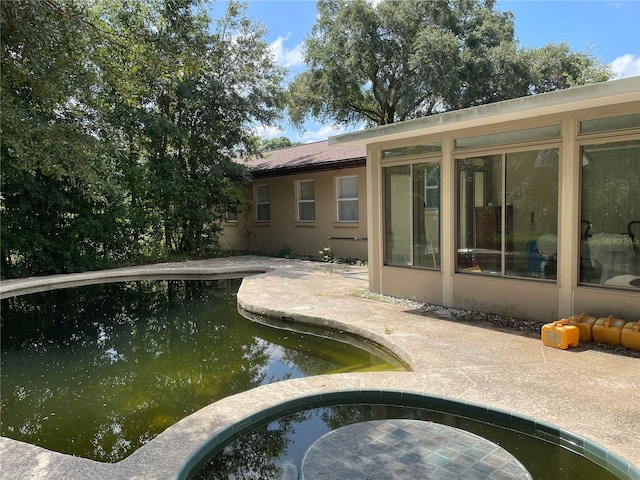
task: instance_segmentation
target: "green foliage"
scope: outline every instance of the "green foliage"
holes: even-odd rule
[[[295,77],[288,90],[288,110],[293,123],[299,126],[310,116],[326,121],[349,124],[364,122],[369,126],[382,125],[450,110],[489,103],[570,86],[606,80],[611,77],[611,72],[588,52],[571,52],[565,44],[547,46],[537,50],[519,48],[515,37],[513,14],[496,10],[494,0],[453,0],[433,2],[418,0],[385,0],[375,3],[364,0],[318,0],[318,17],[311,33],[305,41],[305,59],[308,69]]]
[[[22,172],[9,164],[3,166],[2,175],[3,208],[2,213],[2,274],[6,277],[15,277],[31,275],[35,272],[39,274],[67,273],[106,267],[134,253],[136,245],[131,241],[130,228],[126,220],[126,207],[116,193],[99,201],[87,198],[67,180],[57,180],[38,172]]]
[[[91,50],[95,32],[84,23],[87,13],[83,4],[69,0],[51,1],[36,0],[27,2],[0,2],[1,76],[0,90],[2,110],[1,160],[3,167],[10,165],[24,171],[39,171],[50,178],[65,179],[89,197],[99,197],[114,172],[110,160],[105,154],[105,143],[100,135],[103,126],[100,114],[95,108],[95,89],[99,88],[100,80],[96,66],[91,61]]]
[[[575,86],[606,81],[612,78],[613,73],[609,66],[601,64],[598,60],[590,51],[582,52],[573,52],[565,42],[558,44],[550,44],[537,49],[526,50],[523,55],[526,63],[530,65],[532,93],[543,93]]]
[[[287,244],[283,244],[280,248],[280,249],[276,254],[276,256],[282,258],[293,259],[297,258],[297,257],[292,248]]]
[[[2,163],[2,276],[9,276],[70,271],[98,267],[109,261],[126,261],[148,253],[202,254],[215,248],[225,211],[242,200],[241,188],[250,180],[247,168],[232,159],[258,150],[252,127],[256,124],[271,124],[279,117],[283,102],[281,84],[284,72],[278,68],[263,39],[264,28],[247,19],[239,2],[228,2],[226,14],[213,25],[199,0],[102,1],[36,0],[28,2],[1,2],[2,68],[2,133],[0,150]]]
[[[293,146],[302,145],[302,142],[293,142],[287,137],[282,136],[270,139],[261,139],[258,147],[260,151],[269,151]]]
[[[330,247],[325,247],[320,251],[319,252],[321,261],[329,263],[334,263],[336,262],[336,258]]]

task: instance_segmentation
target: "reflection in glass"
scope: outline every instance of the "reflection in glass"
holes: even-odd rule
[[[597,145],[583,146],[582,151],[581,219],[580,282],[592,284],[604,284],[620,287],[629,287],[634,278],[640,277],[640,140]]]
[[[361,349],[343,342],[274,328],[252,322],[238,314],[235,293],[240,281],[175,281],[128,282],[64,289],[4,299],[1,305],[1,401],[0,434],[56,451],[107,462],[119,461],[185,416],[217,400],[264,384],[292,378],[346,371],[399,369],[370,349]]]
[[[385,264],[390,265],[440,268],[440,162],[429,162],[389,167],[384,168],[385,188]]]
[[[411,226],[410,222],[411,188],[411,165],[402,165],[384,168],[385,194],[385,265],[411,266]]]
[[[535,479],[572,480],[576,478],[588,478],[592,480],[615,480],[616,476],[588,459],[565,448],[508,428],[447,413],[405,406],[361,403],[363,404],[339,405],[304,409],[258,426],[246,434],[234,438],[218,452],[212,452],[212,457],[194,476],[194,480],[222,480],[235,479],[274,480],[303,478],[299,469],[307,449],[316,441],[328,432],[350,424],[367,421],[398,418],[413,419],[439,423],[468,431],[499,445],[517,458]],[[353,451],[339,452],[336,456],[352,454],[356,455],[361,444],[354,438]],[[460,468],[462,460],[458,457],[452,460],[451,469]],[[437,456],[440,462],[434,468],[450,461],[441,456]],[[336,478],[328,473],[327,478]],[[429,440],[437,442],[437,437]],[[412,456],[409,449],[407,457]]]
[[[256,188],[256,217],[258,222],[263,222],[270,221],[270,192],[269,185],[257,185]]]
[[[584,120],[580,122],[580,133],[585,134],[626,129],[639,128],[640,126],[640,114],[630,114],[630,115],[602,118],[590,120]]]
[[[414,265],[423,267],[438,268],[440,264],[440,174],[440,163],[422,163],[413,165],[413,261]]]
[[[477,272],[487,274],[500,275],[502,268],[502,236],[501,232],[502,220],[502,204],[501,155],[491,155],[487,156],[470,158],[458,161],[458,254],[457,258],[459,271]]]
[[[314,180],[306,180],[297,182],[298,188],[298,221],[315,221],[315,197]]]
[[[359,218],[358,181],[358,176],[349,176],[347,177],[338,177],[336,180],[337,184],[338,222],[357,222]]]
[[[555,138],[559,138],[561,133],[561,129],[560,125],[538,127],[521,130],[513,130],[499,133],[463,138],[459,138],[455,140],[455,148],[460,149],[484,146],[523,142],[527,141],[548,139]]]
[[[558,177],[559,154],[557,148],[506,154],[506,203],[508,207],[510,229],[508,234],[505,252],[506,264],[506,275],[526,277],[537,277],[551,279],[556,279],[557,275]]]
[[[557,273],[558,174],[559,154],[557,148],[470,158],[458,161],[458,271],[473,272],[494,275],[556,279]],[[503,157],[505,163],[503,180]]]

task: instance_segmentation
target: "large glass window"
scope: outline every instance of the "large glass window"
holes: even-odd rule
[[[384,167],[385,195],[385,264],[390,265],[439,268],[440,264],[440,165],[436,162]]]
[[[555,279],[557,275],[558,173],[558,149],[545,149],[514,153],[491,155],[458,160],[458,270],[494,275]]]
[[[590,284],[603,284],[617,286],[633,286],[632,282],[640,276],[640,140],[584,146],[581,152],[581,219],[580,282]]]
[[[336,179],[337,197],[337,218],[338,222],[358,222],[359,218],[358,181],[358,176],[349,176],[347,177],[339,177]]]
[[[266,222],[270,221],[270,196],[269,185],[256,185],[256,218],[258,222]]]
[[[312,180],[297,181],[298,211],[298,221],[303,222],[311,222],[315,221],[315,196],[314,181]]]

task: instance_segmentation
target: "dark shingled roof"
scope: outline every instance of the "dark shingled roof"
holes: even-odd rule
[[[248,160],[247,164],[251,169],[254,177],[261,177],[283,175],[303,172],[316,171],[361,166],[366,165],[366,148],[361,146],[328,146],[328,140],[284,148],[265,152],[263,158],[257,158],[253,157]]]

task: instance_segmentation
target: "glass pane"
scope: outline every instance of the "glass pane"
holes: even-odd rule
[[[358,178],[354,176],[355,177],[346,177],[338,178],[338,198],[342,199],[345,198],[358,198]]]
[[[314,200],[314,184],[313,180],[309,181],[302,181],[298,182],[298,190],[299,200]]]
[[[269,202],[269,186],[267,185],[260,185],[256,187],[256,202],[259,203],[264,203]]]
[[[559,155],[558,148],[506,154],[506,182],[507,228],[505,251],[505,275],[557,279],[557,235],[558,213],[558,175]]]
[[[411,200],[410,196],[411,188],[410,165],[403,165],[384,168],[385,192],[385,263],[389,265],[399,265],[406,266],[411,264],[411,229],[410,222]]]
[[[358,200],[342,200],[338,202],[338,214],[339,216],[338,221],[345,222],[356,222],[359,220],[358,211]]]
[[[442,148],[441,146],[441,142],[434,142],[429,144],[421,145],[417,145],[384,150],[382,152],[382,158],[385,159],[398,157],[411,155],[424,154],[430,153],[441,152]]]
[[[439,240],[440,236],[439,199],[439,177],[440,165],[436,163],[423,163],[413,165],[413,262],[415,266],[439,268],[440,262]]]
[[[267,202],[267,204],[261,204],[257,206],[258,221],[270,221],[270,206]]]
[[[629,115],[581,121],[580,124],[580,133],[584,134],[633,128],[640,128],[640,114],[633,114]]]
[[[560,137],[560,125],[554,125],[529,129],[499,133],[495,134],[478,136],[458,139],[455,140],[455,148],[459,149],[483,146],[523,142],[528,141],[555,138]]]
[[[299,205],[299,221],[315,221],[315,202],[301,202],[297,205]]]
[[[582,235],[580,254],[580,279],[581,283],[603,284],[633,288],[629,283],[640,276],[640,140],[582,147],[581,221]]]
[[[500,275],[502,266],[501,257],[502,243],[501,239],[502,207],[501,155],[494,155],[458,160],[458,246],[457,267],[458,271],[465,271],[496,275]],[[507,219],[507,228],[511,227]]]

